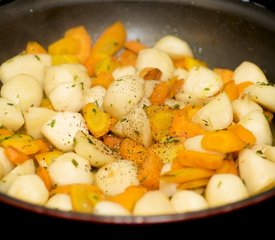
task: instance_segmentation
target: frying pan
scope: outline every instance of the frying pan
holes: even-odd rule
[[[22,0],[18,0],[0,7],[0,63],[22,51],[29,40],[35,40],[46,46],[62,36],[65,30],[71,27],[84,24],[95,40],[103,29],[117,20],[122,21],[126,26],[129,40],[139,38],[144,44],[151,45],[163,35],[171,34],[181,37],[190,43],[196,57],[208,63],[210,67],[221,67],[233,69],[243,61],[248,60],[255,63],[261,67],[270,81],[275,81],[275,14],[261,7],[239,1],[197,0],[188,1],[184,0],[127,1],[73,0]],[[174,222],[181,222],[231,212],[275,198],[275,188],[264,193],[236,203],[216,208],[190,213],[160,216],[138,217],[109,217],[84,214],[63,212],[33,205],[13,199],[0,193],[0,202],[10,206],[34,212],[36,214],[51,216],[63,219],[70,219],[84,221],[92,223],[102,223],[131,224],[131,225]]]

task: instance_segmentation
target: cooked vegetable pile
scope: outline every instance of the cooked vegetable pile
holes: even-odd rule
[[[210,69],[205,62],[195,58],[187,42],[177,37],[168,35],[159,39],[153,47],[146,46],[136,39],[126,40],[126,30],[122,22],[116,22],[104,31],[94,42],[83,25],[68,29],[63,37],[49,45],[47,50],[37,42],[28,42],[25,51],[3,63],[0,68],[0,79],[2,83],[0,103],[0,191],[10,196],[27,202],[61,210],[106,215],[155,215],[188,212],[229,204],[249,197],[272,188],[275,183],[275,149],[270,125],[275,111],[275,87],[267,81],[264,73],[256,64],[246,61],[233,70],[218,68]]]

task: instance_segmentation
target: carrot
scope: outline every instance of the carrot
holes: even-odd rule
[[[33,41],[29,41],[27,44],[26,49],[26,53],[29,54],[46,54],[47,52],[45,48],[40,44],[37,42]]]
[[[171,123],[173,116],[173,111],[167,106],[162,106],[152,105],[148,107],[147,107],[145,111],[150,121],[153,139],[158,142],[168,135],[168,133]]]
[[[246,144],[249,146],[253,146],[256,142],[256,139],[252,132],[247,129],[241,125],[240,124],[236,124],[228,127],[228,131],[232,132],[234,134]]]
[[[158,155],[152,152],[149,152],[149,153],[142,165],[141,168],[139,168],[138,178],[140,182],[141,185],[147,189],[152,190],[157,189],[159,188],[159,184],[160,174],[163,164],[161,160],[158,156]]]
[[[125,191],[119,194],[108,198],[109,201],[112,201],[117,203],[121,205],[127,209],[131,212],[132,212],[137,201],[145,194],[146,190],[144,187],[140,186],[130,186],[126,188]]]
[[[138,74],[145,80],[160,80],[162,73],[158,68],[145,67],[147,68],[142,69],[140,73]]]
[[[220,167],[221,168],[216,169],[216,173],[218,174],[223,173],[230,173],[238,176],[238,170],[234,161],[234,160],[225,159]]]
[[[125,49],[117,59],[118,63],[122,66],[135,66],[136,64],[137,55],[134,53],[130,51],[126,50]]]
[[[107,72],[111,73],[115,68],[117,64],[116,63],[114,59],[115,58],[109,57],[105,57],[107,58],[104,58],[96,63],[95,62],[94,70],[94,74],[97,76],[99,76],[100,73],[104,73]]]
[[[104,135],[103,138],[103,143],[109,147],[113,149],[119,149],[122,141],[122,138],[119,137],[114,135]]]
[[[50,145],[48,145],[50,144],[46,142],[41,139],[37,139],[36,141],[35,139],[35,142],[38,146],[39,148],[39,152],[37,153],[45,153],[50,151],[51,149]]]
[[[194,167],[208,169],[213,170],[219,168],[221,165],[224,157],[222,155],[218,154],[214,154],[210,153],[193,151],[184,149],[178,152],[178,157],[177,155],[176,160],[180,163],[182,167]]]
[[[66,31],[65,33],[65,37],[71,38],[75,41],[77,42],[77,48],[76,57],[83,63],[87,60],[90,54],[91,50],[91,45],[92,41],[90,36],[85,27],[83,26],[79,26],[77,27],[71,28]]]
[[[173,79],[169,80],[170,86],[169,92],[167,98],[173,98],[180,90],[183,84],[183,80],[182,80],[175,78],[171,78]]]
[[[216,151],[223,153],[228,153],[237,151],[242,150],[245,146],[246,145],[244,141],[243,141],[233,133],[231,131],[225,130],[219,130],[221,131],[212,132],[208,132],[204,134],[204,136],[201,142],[204,149]]]
[[[65,54],[74,55],[77,53],[78,49],[78,44],[74,39],[70,38],[62,38],[48,46],[48,53],[51,55],[63,55]]]
[[[111,118],[109,114],[99,110],[97,106],[96,105],[92,103],[87,103],[83,108],[83,116],[89,130],[96,138],[100,137],[104,135],[108,132],[109,132],[111,125]]]
[[[43,98],[41,103],[40,106],[41,107],[47,108],[51,110],[53,110],[53,107],[49,99],[47,98]]]
[[[41,178],[48,190],[49,191],[51,191],[52,187],[52,182],[49,174],[47,170],[46,169],[46,168],[39,166],[36,170],[36,174]]]
[[[201,66],[205,66],[206,68],[207,64],[204,62],[199,60],[192,57],[186,57],[183,59],[179,60],[175,60],[174,63],[175,67],[179,67],[187,69],[189,71],[191,68]]]
[[[236,85],[238,94],[238,97],[241,97],[245,89],[250,86],[254,84],[253,82],[247,81],[245,82],[243,82]]]
[[[177,189],[183,190],[186,189],[193,189],[197,188],[204,187],[208,184],[209,178],[202,178],[204,179],[200,179],[187,182],[179,184],[177,187]]]
[[[135,162],[138,166],[141,166],[145,160],[147,156],[148,152],[146,148],[141,144],[140,144],[133,140],[128,138],[124,138],[126,139],[122,140],[119,151],[120,151],[120,156],[121,154],[122,158],[131,160]]]
[[[70,54],[64,54],[60,55],[53,55],[52,58],[52,65],[58,65],[70,63],[79,63],[79,59],[74,55]]]
[[[121,22],[118,21],[113,24],[107,28],[105,30],[101,35],[94,45],[88,58],[84,63],[84,65],[88,71],[89,75],[93,77],[95,69],[95,64],[104,59],[112,56],[121,49],[125,42],[126,36],[126,30],[124,26]]]
[[[14,134],[12,131],[4,128],[0,128],[0,141],[5,139],[9,137]]]
[[[26,160],[30,159],[28,158],[30,157],[25,154],[20,152],[16,149],[11,146],[7,146],[9,147],[5,148],[4,152],[8,159],[12,162],[17,165],[20,164]]]
[[[184,108],[183,109],[186,115],[188,120],[191,120],[192,118],[201,108],[200,106],[189,105]]]
[[[124,44],[124,48],[126,48],[126,49],[131,51],[137,54],[142,50],[146,48],[146,46],[142,44],[138,41],[128,41]]]
[[[269,124],[272,122],[273,118],[273,113],[267,110],[263,110],[265,111],[263,112],[265,117]]]
[[[213,71],[220,76],[223,82],[223,85],[225,85],[231,81],[233,80],[233,76],[234,72],[232,70],[219,68],[214,68]]]
[[[175,115],[173,118],[171,125],[169,129],[169,136],[179,137],[183,138],[187,138],[192,137],[197,135],[202,134],[206,131],[197,124],[192,122],[193,121],[188,120],[186,116],[184,115]]]
[[[172,161],[171,170],[175,170],[183,168],[182,167],[182,166],[178,158],[176,156]]]
[[[7,138],[8,139],[3,139],[0,143],[4,148],[6,148],[10,146],[22,153],[26,155],[31,155],[36,153],[39,151],[39,147],[36,143],[34,139],[30,136],[25,134],[13,134],[13,135]]]
[[[184,183],[189,182],[194,180],[203,179],[207,178],[213,175],[215,172],[211,170],[200,168],[195,168],[188,167],[179,169],[176,170],[172,170],[168,172],[161,176],[161,180],[162,179],[168,182],[180,183]]]
[[[168,95],[170,88],[169,90],[169,86],[166,81],[165,83],[164,81],[156,85],[149,99],[152,105],[163,105]]]
[[[231,101],[232,101],[238,98],[238,92],[237,87],[234,81],[232,80],[228,82],[224,85],[224,90],[225,92],[228,96]]]
[[[70,188],[69,193],[71,198],[73,209],[74,210],[80,212],[86,213],[90,213],[93,211],[94,207],[98,202],[104,198],[104,196],[98,189],[93,187],[92,185],[78,184],[72,184]]]
[[[102,86],[106,89],[108,88],[111,83],[112,83],[114,79],[111,73],[109,72],[103,72],[101,73],[96,77],[92,79],[92,86]]]
[[[63,153],[61,151],[55,150],[54,151],[41,153],[34,155],[35,159],[39,165],[39,166],[47,168],[52,163],[54,159],[62,155]]]

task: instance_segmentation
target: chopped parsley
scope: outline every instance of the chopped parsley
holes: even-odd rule
[[[170,136],[166,138],[164,142],[166,144],[170,143],[174,143],[179,142],[179,139],[178,139]]]
[[[40,60],[39,56],[35,55],[34,56],[39,62]]]
[[[180,105],[179,104],[175,104],[173,108],[175,109],[179,109],[180,107]]]
[[[56,120],[52,120],[51,122],[46,125],[50,126],[52,128],[55,126]]]
[[[78,163],[75,159],[73,159],[71,160],[73,165],[77,168],[79,164]]]

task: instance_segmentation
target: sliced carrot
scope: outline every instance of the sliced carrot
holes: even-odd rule
[[[145,160],[147,156],[148,152],[146,148],[141,144],[131,139],[127,138],[125,138],[121,143],[119,151],[120,151],[120,156],[121,154],[122,158],[131,160],[135,162],[138,166],[141,166]]]
[[[51,191],[52,187],[52,183],[51,178],[47,170],[46,169],[46,168],[39,166],[36,170],[36,174],[41,178],[48,190],[49,191]]]
[[[83,65],[84,65],[87,70],[87,71],[89,75],[90,76],[94,76],[95,68],[95,64],[100,61],[104,59],[109,57],[108,55],[104,54],[100,54],[94,55],[90,54],[88,58],[84,63]]]
[[[232,101],[238,98],[238,92],[237,87],[234,81],[232,80],[228,82],[224,85],[224,90],[225,92],[228,96],[231,101]]]
[[[188,182],[182,183],[177,186],[177,189],[183,190],[185,189],[190,190],[188,189],[193,189],[197,188],[204,187],[208,184],[209,180],[209,178],[205,178],[201,179],[195,180]]]
[[[174,116],[170,127],[169,130],[169,136],[179,137],[183,138],[187,138],[202,134],[206,131],[197,124],[192,122],[193,121],[188,120],[186,116],[184,115],[177,115],[175,116]]]
[[[45,48],[40,44],[37,42],[33,41],[29,41],[27,44],[26,49],[26,53],[29,54],[46,54],[47,52]]]
[[[124,44],[124,48],[126,48],[126,49],[131,51],[137,54],[142,50],[146,48],[146,46],[142,44],[138,41],[129,41]]]
[[[26,160],[30,159],[28,158],[30,157],[25,154],[20,152],[16,149],[11,146],[7,146],[9,147],[5,148],[4,152],[8,159],[12,162],[17,165],[20,164]]]
[[[204,149],[217,151],[223,153],[228,153],[238,151],[243,149],[246,145],[244,141],[243,141],[233,133],[231,131],[225,130],[219,130],[221,131],[211,132],[206,132],[203,137],[201,142]]]
[[[182,166],[178,158],[176,156],[172,161],[171,170],[175,170],[183,168],[182,167]]]
[[[264,110],[264,115],[269,124],[272,122],[273,118],[273,113],[267,110]]]
[[[114,70],[116,66],[116,62],[115,62],[114,58],[110,57],[105,57],[107,58],[104,58],[96,63],[95,64],[94,69],[94,73],[97,77],[101,73],[109,72],[110,73]]]
[[[57,65],[73,63],[79,63],[79,58],[78,60],[77,56],[70,54],[63,54],[61,55],[53,55],[52,58],[52,65]]]
[[[201,108],[200,106],[189,105],[184,108],[183,109],[186,115],[188,120],[191,120],[192,118]]]
[[[246,144],[249,146],[253,146],[256,142],[256,138],[251,131],[250,131],[241,125],[240,124],[236,124],[228,127],[228,131],[232,132],[234,134]]]
[[[237,87],[238,97],[241,97],[242,96],[245,89],[250,86],[254,84],[253,82],[247,81],[245,82],[243,82],[236,85]]]
[[[208,178],[214,174],[215,172],[211,170],[201,168],[197,168],[185,167],[187,168],[183,168],[175,170],[170,171],[161,176],[161,179],[165,180],[165,181],[177,183],[182,183],[189,182],[195,180]]]
[[[75,55],[77,52],[78,48],[78,44],[74,39],[70,38],[62,38],[48,46],[48,51],[50,55],[65,55],[63,54]]]
[[[169,82],[170,83],[170,87],[169,92],[167,98],[172,98],[179,92],[182,87],[184,81],[176,78],[172,78]]]
[[[55,150],[54,151],[41,153],[37,154],[34,156],[39,165],[39,166],[47,168],[52,163],[54,159],[62,155],[63,153],[61,151]]]
[[[98,109],[98,108],[95,104],[91,103],[87,103],[83,108],[83,116],[89,130],[95,137],[100,137],[104,135],[108,132],[109,132],[111,125],[111,118],[109,114],[102,111]]]
[[[119,194],[108,198],[109,201],[112,201],[117,203],[121,205],[127,209],[131,212],[132,212],[137,201],[145,194],[146,190],[144,187],[140,186],[129,186],[129,187],[125,189],[125,191]]]
[[[163,82],[160,83],[156,85],[149,99],[152,105],[163,105],[168,95],[170,89],[168,83],[163,81]]]
[[[136,65],[137,55],[134,53],[130,51],[126,50],[125,49],[117,59],[119,64],[122,66],[134,66]]]
[[[80,26],[72,28],[71,28],[66,31],[65,33],[65,37],[71,38],[76,41],[78,45],[76,54],[75,54],[78,59],[83,63],[87,60],[90,54],[91,50],[91,45],[92,41],[90,36],[88,32],[84,26]]]
[[[104,135],[103,138],[103,143],[109,147],[113,149],[119,149],[122,141],[123,139],[117,136],[113,135]]]
[[[138,178],[140,182],[141,185],[147,189],[151,190],[158,189],[159,187],[160,174],[163,164],[161,160],[158,155],[153,152],[149,152],[149,153],[142,165],[139,169]]]
[[[111,73],[109,72],[103,72],[101,73],[96,77],[92,79],[92,86],[102,86],[106,89],[108,88],[111,83],[112,83],[114,79]]]
[[[9,147],[10,146],[14,148],[20,152],[26,155],[31,155],[36,153],[39,151],[39,147],[36,143],[34,139],[30,136],[25,134],[13,134],[13,135],[7,138],[8,139],[3,139],[0,144],[5,148]]]
[[[145,80],[160,80],[162,73],[158,68],[154,68],[148,67],[143,69],[142,69],[140,73],[138,74]]]
[[[217,174],[224,173],[230,173],[238,176],[238,170],[234,161],[234,160],[225,159],[220,167],[216,171]]]
[[[223,85],[225,85],[231,81],[233,80],[233,76],[234,72],[232,70],[219,68],[214,68],[213,71],[220,76],[223,82]]]
[[[41,139],[37,139],[36,141],[35,139],[35,143],[38,145],[39,148],[39,152],[37,153],[45,153],[50,151],[51,149],[50,144]]]
[[[178,155],[176,159],[177,159],[182,166],[183,167],[190,167],[203,168],[207,169],[214,170],[220,167],[222,163],[224,156],[220,154],[214,154],[210,153],[193,151],[184,149],[178,152]]]
[[[147,107],[145,111],[148,116],[150,121],[153,139],[158,142],[162,140],[163,138],[167,136],[172,120],[173,116],[173,111],[167,106],[162,106],[152,105],[148,107]]]
[[[13,135],[14,133],[10,130],[4,128],[0,128],[0,141],[5,139],[6,138],[7,138]]]

